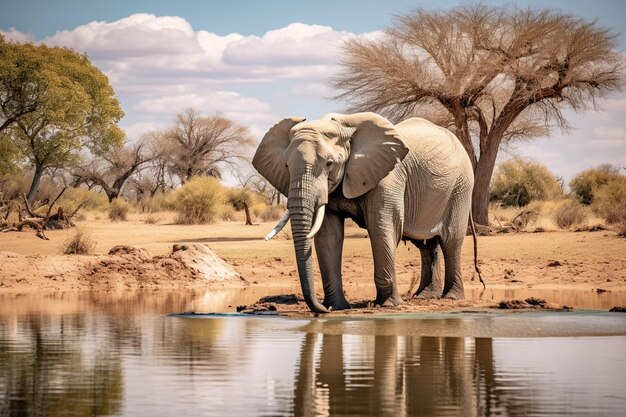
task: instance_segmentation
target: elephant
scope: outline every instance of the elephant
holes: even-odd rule
[[[395,269],[396,250],[401,240],[409,241],[419,248],[422,258],[421,283],[415,295],[427,298],[442,297],[464,299],[464,290],[461,273],[461,250],[469,218],[474,177],[471,162],[464,148],[453,133],[423,118],[413,117],[394,125],[382,116],[369,112],[346,114],[331,113],[311,122],[301,117],[288,117],[275,124],[263,137],[253,158],[253,166],[269,183],[287,197],[287,212],[265,239],[272,238],[290,219],[298,272],[303,296],[310,310],[317,313],[350,308],[343,291],[341,258],[344,236],[344,219],[350,218],[368,231],[373,254],[376,295],[375,304],[383,306],[397,306],[403,302],[398,290]],[[323,284],[324,299],[321,304],[315,296],[312,256],[312,240],[314,242]],[[438,273],[440,260],[443,255],[444,271],[443,286]]]

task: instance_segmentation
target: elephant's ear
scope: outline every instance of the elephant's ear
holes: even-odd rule
[[[343,116],[334,116],[335,120],[347,126],[355,129],[350,141],[350,155],[346,165],[343,183],[343,193],[346,198],[354,198],[364,194],[373,188],[394,169],[395,165],[403,159],[409,150],[391,122],[375,113],[358,113],[353,115]]]
[[[289,184],[289,172],[283,155],[290,142],[289,132],[293,126],[305,120],[305,118],[299,117],[290,117],[284,119],[277,123],[265,134],[258,147],[252,161],[254,167],[267,181],[284,195],[287,195]]]

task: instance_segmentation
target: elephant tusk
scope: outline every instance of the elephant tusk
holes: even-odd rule
[[[265,236],[264,240],[269,240],[273,238],[278,232],[280,232],[289,220],[290,216],[290,213],[287,209],[274,228]]]
[[[314,237],[318,232],[323,222],[325,213],[325,205],[323,205],[319,207],[315,218],[314,223],[309,233],[306,238],[309,239]]]

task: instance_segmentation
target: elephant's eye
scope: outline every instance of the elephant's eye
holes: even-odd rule
[[[326,162],[326,166],[329,167],[333,165],[334,161],[333,160],[329,160]]]

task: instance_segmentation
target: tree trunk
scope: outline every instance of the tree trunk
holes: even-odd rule
[[[499,146],[492,142],[500,142],[491,140],[489,147],[482,153],[478,162],[474,175],[474,186],[472,196],[472,213],[474,221],[481,225],[489,225],[488,217],[490,197],[490,183],[494,168]]]
[[[31,185],[28,194],[27,199],[28,203],[32,206],[37,193],[41,178],[45,168],[41,165],[36,165]]]
[[[251,218],[250,211],[247,202],[244,202],[243,204],[246,218],[246,222],[245,225],[253,225]]]
[[[106,193],[108,198],[109,203],[111,203],[116,199],[119,197],[119,191],[117,190],[110,190],[110,191]]]

